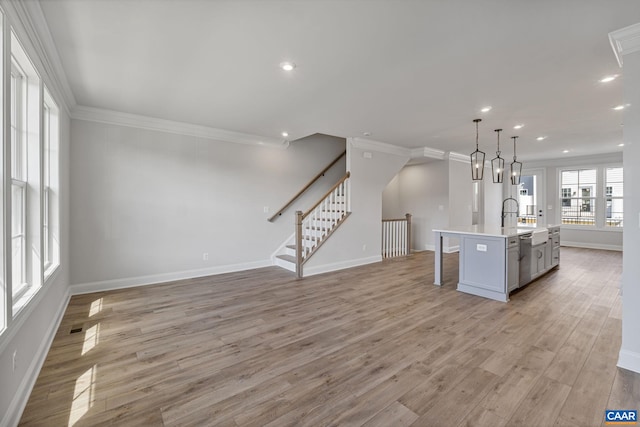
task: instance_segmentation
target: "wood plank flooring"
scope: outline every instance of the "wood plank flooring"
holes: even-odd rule
[[[621,335],[621,304],[618,289],[621,275],[622,253],[563,247],[561,267],[512,295],[508,304],[456,292],[458,254],[444,255],[445,287],[433,286],[433,252],[424,252],[363,267],[296,280],[291,273],[275,267],[115,291],[73,296],[20,422],[25,426],[357,426],[603,426],[605,409],[640,409],[640,375],[616,367]],[[80,327],[82,332],[70,334],[71,329]]]

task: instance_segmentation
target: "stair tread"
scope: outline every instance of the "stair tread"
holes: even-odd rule
[[[295,250],[296,249],[296,245],[294,244],[290,245],[286,245],[286,249],[287,248]]]
[[[276,257],[283,260],[296,264],[296,259],[294,256],[288,255],[277,255]]]

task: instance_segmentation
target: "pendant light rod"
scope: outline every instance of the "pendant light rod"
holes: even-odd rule
[[[512,136],[511,138],[513,139],[514,155],[513,160],[515,161],[517,160],[516,151],[516,139],[519,137],[517,136]]]
[[[504,129],[497,129],[493,130],[497,133],[497,149],[496,153],[499,158],[501,153],[500,148],[500,132]]]
[[[474,119],[473,121],[476,125],[476,150],[480,149],[479,148],[479,140],[478,131],[479,133],[478,127],[478,123],[483,120],[481,119]]]

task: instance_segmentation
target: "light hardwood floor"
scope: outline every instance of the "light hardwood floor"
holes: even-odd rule
[[[136,288],[77,296],[72,298],[22,418],[21,426],[149,426],[325,426],[603,426],[605,409],[640,409],[640,375],[616,368],[621,332],[621,301],[618,290],[623,256],[617,252],[562,248],[562,266],[513,295],[507,304],[456,292],[458,254],[445,255],[445,287],[433,286],[433,252],[426,252],[367,266],[296,280],[292,274],[276,267]],[[69,334],[79,326],[83,332]]]

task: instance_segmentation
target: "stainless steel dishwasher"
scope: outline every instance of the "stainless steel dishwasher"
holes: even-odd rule
[[[532,234],[520,235],[520,251],[519,274],[519,287],[523,286],[531,281],[531,264],[532,242]]]

